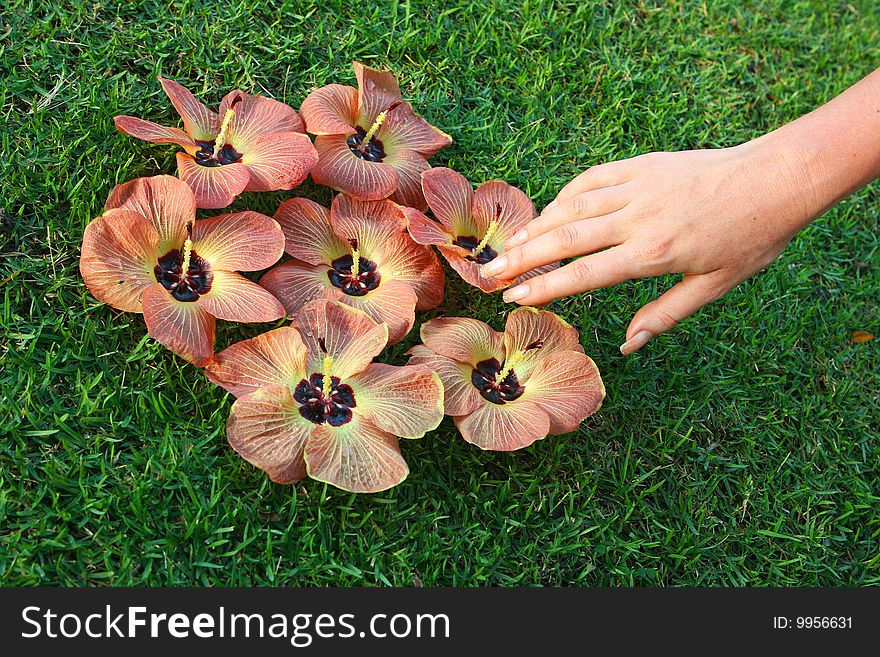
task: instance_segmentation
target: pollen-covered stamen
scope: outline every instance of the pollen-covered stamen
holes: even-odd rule
[[[184,243],[183,250],[182,263],[181,268],[182,272],[189,272],[193,246],[192,238],[191,240],[192,234],[193,222],[191,221],[186,224],[187,238]]]
[[[360,270],[360,253],[358,249],[358,239],[350,239],[349,242],[352,259],[351,273],[352,277],[358,277]]]
[[[527,352],[533,350],[542,348],[544,343],[543,339],[538,339],[529,344],[524,350],[517,351],[505,360],[504,367],[495,377],[495,384],[500,385],[510,374],[513,370],[525,357]]]
[[[371,127],[361,141],[359,148],[364,152],[372,139],[373,139],[390,112],[397,108],[401,104],[401,100],[396,100],[391,103],[387,109],[379,113]]]
[[[213,153],[214,158],[218,158],[219,155],[222,148],[225,144],[228,131],[231,122],[235,115],[235,110],[233,109],[241,100],[241,96],[236,96],[231,103],[225,114],[220,130],[214,142]]]
[[[480,254],[486,247],[497,231],[501,212],[501,204],[496,204],[496,211],[495,218],[490,223],[482,239],[474,250],[474,254]]]
[[[326,399],[330,396],[332,388],[332,374],[333,360],[332,356],[326,355],[323,360],[322,369],[323,382],[322,383],[322,393]]]

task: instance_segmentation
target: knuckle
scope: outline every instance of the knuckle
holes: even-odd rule
[[[573,262],[565,268],[569,277],[572,282],[581,282],[590,279],[593,269],[587,259],[581,258]]]
[[[647,237],[638,252],[638,257],[644,264],[654,267],[662,267],[666,265],[670,262],[674,242],[673,238],[663,235],[663,236]]]
[[[574,249],[578,244],[580,236],[578,229],[574,224],[567,224],[557,229],[556,236],[558,247],[563,251],[568,252]]]
[[[656,319],[666,331],[670,330],[676,326],[680,320],[674,315],[662,306],[659,306],[655,309],[654,314]]]
[[[584,215],[588,212],[591,205],[589,195],[584,193],[581,193],[574,197],[571,202],[572,213],[579,217]]]

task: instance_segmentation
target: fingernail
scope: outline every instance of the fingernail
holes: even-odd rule
[[[525,243],[528,239],[528,235],[526,229],[521,229],[510,238],[505,244],[505,248],[507,249],[519,246]]]
[[[651,333],[645,330],[639,332],[631,339],[620,346],[620,352],[624,355],[629,355],[642,347],[650,341],[653,337]]]
[[[482,266],[480,270],[483,275],[488,277],[496,275],[505,269],[508,263],[506,256],[500,256]]]
[[[525,298],[529,293],[529,287],[526,283],[507,290],[503,293],[502,298],[504,302],[510,303]]]

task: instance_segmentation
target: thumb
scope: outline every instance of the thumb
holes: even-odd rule
[[[719,270],[704,274],[686,275],[682,281],[674,286],[657,299],[643,306],[635,315],[629,325],[626,336],[627,340],[620,348],[622,355],[628,355],[638,350],[654,337],[670,330],[679,322],[697,311],[705,305],[717,299],[730,289],[723,272]]]

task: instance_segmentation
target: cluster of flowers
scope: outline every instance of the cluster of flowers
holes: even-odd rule
[[[226,433],[232,448],[279,483],[291,483],[308,476],[354,492],[378,492],[400,483],[409,474],[397,438],[420,438],[450,414],[464,439],[486,450],[516,450],[550,434],[571,432],[603,402],[604,388],[596,366],[583,352],[576,330],[548,311],[522,307],[509,314],[504,334],[469,318],[439,318],[426,323],[405,367],[372,362],[387,344],[399,342],[414,327],[415,311],[435,308],[443,298],[444,270],[430,245],[434,245],[465,281],[489,293],[513,283],[482,275],[481,267],[502,252],[505,241],[536,215],[526,194],[502,181],[487,181],[475,191],[464,177],[448,168],[431,168],[427,160],[452,140],[413,112],[392,75],[354,63],[359,88],[331,84],[311,92],[299,113],[281,102],[235,90],[222,99],[219,113],[211,112],[182,85],[159,78],[184,124],[183,131],[125,115],[114,118],[119,131],[148,141],[178,143],[178,178],[166,175],[135,179],[113,189],[101,214],[84,231],[80,270],[95,298],[123,311],[142,313],[150,336],[198,367],[235,397]],[[226,208],[241,192],[294,189],[310,174],[315,182],[338,191],[329,209],[302,197],[283,201],[272,218],[251,210],[196,220],[196,208]],[[291,316],[293,323],[214,353],[215,321],[268,322]],[[257,284],[238,273],[267,270]],[[285,251],[292,259],[277,264]]]

